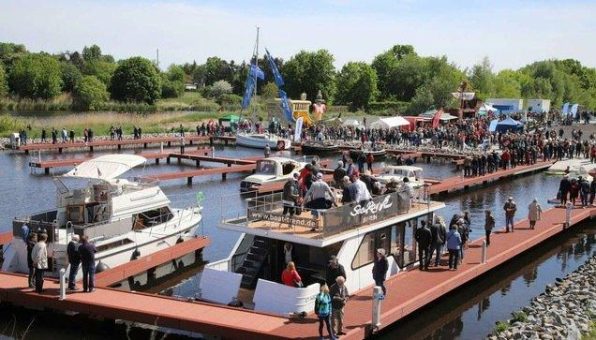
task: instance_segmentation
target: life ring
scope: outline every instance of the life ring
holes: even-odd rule
[[[285,141],[281,140],[278,140],[277,145],[278,146],[276,146],[278,150],[285,150]]]

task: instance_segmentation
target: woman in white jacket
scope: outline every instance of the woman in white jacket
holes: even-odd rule
[[[536,221],[540,220],[541,218],[542,209],[536,198],[530,203],[530,204],[528,208],[528,219],[530,224],[530,228],[533,229],[535,228]]]
[[[43,289],[43,277],[44,271],[48,269],[48,261],[47,248],[46,241],[48,236],[46,233],[42,233],[39,237],[38,241],[33,248],[32,253],[32,259],[35,270],[35,289],[37,293],[42,293]]]

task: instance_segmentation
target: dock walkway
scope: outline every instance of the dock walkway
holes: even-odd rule
[[[268,339],[291,338],[318,339],[318,322],[314,314],[302,319],[295,319],[202,302],[187,302],[168,297],[139,293],[127,292],[106,288],[98,288],[93,294],[71,293],[65,301],[58,300],[58,284],[52,281],[47,282],[45,293],[37,294],[27,287],[26,275],[0,273],[0,300],[33,308],[47,308],[57,310],[71,311],[113,319],[119,319],[231,338],[251,338]],[[493,236],[486,263],[481,263],[482,238],[471,242],[465,253],[464,263],[455,271],[449,271],[446,267],[432,268],[428,271],[413,270],[394,276],[386,281],[388,293],[382,305],[382,328],[403,318],[433,301],[466,284],[472,280],[564,230],[565,209],[553,208],[544,212],[534,231],[529,229],[527,220],[517,221],[514,233],[499,231]],[[372,287],[353,293],[345,308],[345,330],[347,334],[341,339],[361,339],[370,335]],[[596,206],[588,209],[576,209],[572,211],[571,226],[596,215]]]

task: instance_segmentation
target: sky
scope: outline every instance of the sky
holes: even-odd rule
[[[518,68],[538,60],[574,58],[589,67],[596,67],[596,28],[594,24],[595,0],[542,1],[528,0],[521,1],[507,0],[494,1],[474,0],[463,1],[413,0],[323,0],[316,1],[278,0],[171,0],[109,0],[95,1],[73,0],[0,0],[0,41],[24,44],[31,51],[45,51],[51,53],[80,50],[86,45],[98,44],[104,53],[120,59],[138,55],[154,59],[159,48],[160,67],[194,61],[201,64],[211,55],[238,62],[250,59],[256,40],[256,27],[260,26],[260,51],[266,46],[273,56],[286,60],[301,50],[312,51],[324,48],[333,53],[338,70],[348,61],[371,62],[375,56],[397,44],[411,44],[421,56],[445,56],[460,68],[469,68],[487,56],[495,71]]]

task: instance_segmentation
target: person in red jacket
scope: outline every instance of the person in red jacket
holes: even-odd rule
[[[289,286],[296,287],[301,287],[302,285],[302,280],[296,269],[295,264],[293,261],[289,261],[286,268],[282,273],[281,278],[282,283]]]

